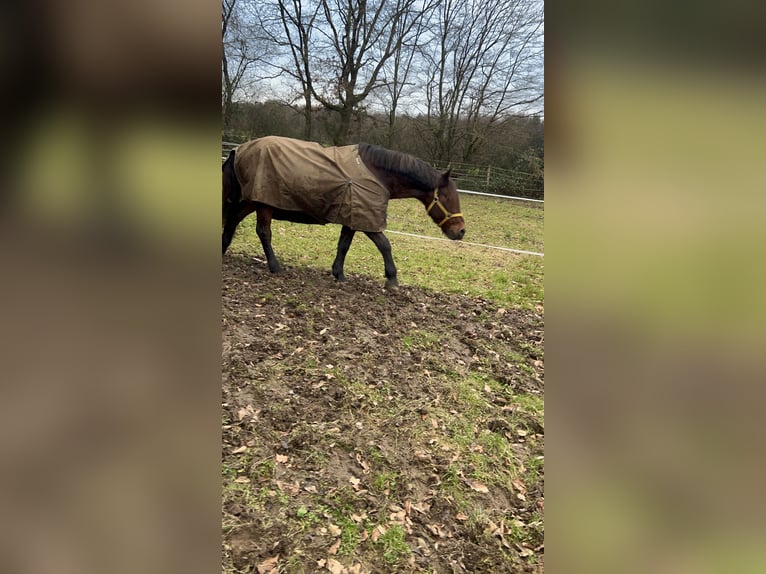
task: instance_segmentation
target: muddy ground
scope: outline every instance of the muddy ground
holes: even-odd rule
[[[350,275],[346,283],[336,283],[326,269],[291,269],[282,275],[271,276],[260,259],[231,253],[223,259],[223,414],[223,572],[390,572],[543,572],[543,312],[503,309],[490,302],[403,285],[394,293],[383,290],[383,279]]]

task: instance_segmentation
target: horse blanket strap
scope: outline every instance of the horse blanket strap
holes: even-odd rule
[[[441,210],[444,216],[444,218],[438,224],[440,227],[450,219],[463,216],[462,212],[452,213],[449,212],[440,201],[438,197],[438,188],[434,188],[434,197],[430,205],[427,207],[426,211],[430,216],[430,211],[434,206],[438,206]]]
[[[261,202],[281,210],[305,212],[320,223],[334,223],[344,225],[358,231],[378,232],[385,230],[389,192],[365,165],[359,156],[357,145],[324,148],[316,143],[274,136],[269,136],[245,143],[236,148],[234,167],[245,200]]]

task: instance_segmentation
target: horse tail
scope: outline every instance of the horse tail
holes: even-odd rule
[[[227,204],[232,205],[237,205],[241,200],[242,194],[242,190],[234,168],[235,154],[236,150],[231,150],[230,154],[223,164],[222,168],[223,182],[223,194],[224,208]]]

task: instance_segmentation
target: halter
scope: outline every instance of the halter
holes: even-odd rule
[[[427,214],[431,215],[430,214],[431,209],[436,205],[440,208],[445,217],[438,224],[441,228],[449,219],[457,217],[461,217],[464,215],[460,212],[454,213],[450,213],[444,206],[440,201],[438,195],[438,187],[434,189],[434,197],[431,203],[426,209]]]

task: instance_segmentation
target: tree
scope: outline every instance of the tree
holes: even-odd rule
[[[230,127],[235,95],[246,87],[249,82],[256,79],[250,76],[256,64],[269,60],[271,56],[268,43],[264,39],[258,27],[254,25],[250,13],[252,0],[222,0],[222,115],[224,131]]]
[[[299,41],[290,43],[300,49],[292,51],[304,88],[325,108],[337,114],[338,120],[333,140],[336,145],[346,144],[353,118],[372,91],[381,87],[379,77],[384,65],[396,52],[398,38],[406,37],[419,21],[418,0],[318,0],[317,11],[310,10],[311,18],[306,21],[295,18],[297,6],[302,4],[301,0],[294,0],[289,18],[283,19],[286,34],[292,38],[306,38],[305,51]],[[309,31],[314,34],[311,44]]]
[[[406,12],[402,17],[402,22],[395,40],[394,54],[383,69],[383,85],[385,89],[385,101],[388,109],[387,116],[388,122],[386,138],[386,145],[391,148],[396,147],[396,127],[398,107],[407,87],[411,88],[415,85],[410,78],[415,70],[416,59],[420,50],[421,39],[430,20],[433,10],[439,4],[440,0],[426,0],[418,12]],[[409,20],[414,20],[411,26]]]
[[[297,80],[303,100],[304,126],[304,139],[311,140],[313,132],[313,120],[312,99],[313,85],[311,76],[310,53],[312,42],[312,34],[315,28],[315,22],[321,7],[319,3],[310,4],[301,0],[277,0],[279,14],[280,30],[284,32],[284,41],[275,35],[271,36],[272,41],[278,45],[289,50],[292,60],[292,66],[279,66],[280,70]],[[271,26],[263,26],[267,31]]]
[[[541,79],[543,14],[541,4],[536,0],[443,0],[437,11],[436,32],[426,48],[426,133],[429,137],[434,160],[444,162],[456,160],[469,161],[483,144],[488,130],[527,107],[542,102],[543,95]]]

